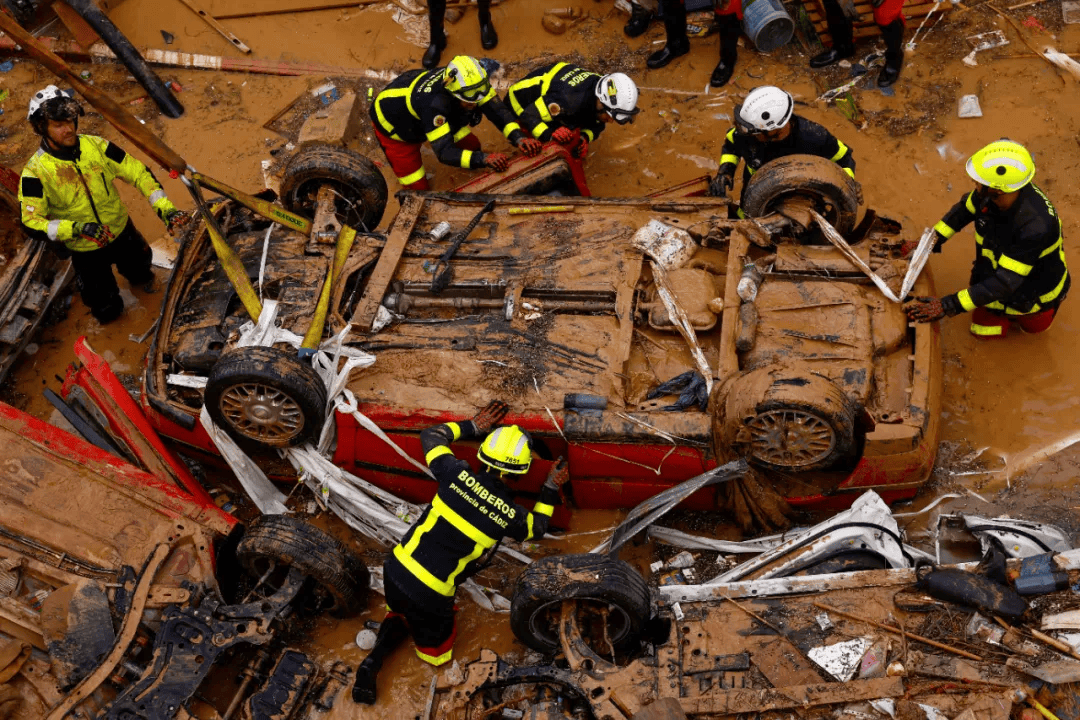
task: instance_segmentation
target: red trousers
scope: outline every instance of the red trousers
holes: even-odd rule
[[[391,138],[375,128],[375,134],[394,173],[404,189],[423,191],[431,189],[427,179],[421,155],[422,143],[408,143]],[[478,151],[482,148],[477,137],[471,132],[454,145],[464,150]]]
[[[1056,313],[1056,308],[1046,310],[1028,315],[1010,316],[1000,315],[983,308],[976,308],[973,313],[970,332],[980,338],[990,339],[1007,337],[1010,322],[1016,322],[1025,333],[1035,334],[1047,330],[1051,325]]]

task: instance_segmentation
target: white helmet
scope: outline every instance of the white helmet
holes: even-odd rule
[[[50,84],[43,89],[34,94],[31,99],[29,105],[27,119],[30,120],[43,104],[49,100],[56,98],[71,97],[54,85]]]
[[[742,105],[736,108],[735,117],[736,124],[742,132],[749,134],[778,130],[787,124],[793,112],[793,98],[789,93],[773,86],[764,86],[753,89],[748,95]]]
[[[612,118],[619,124],[625,124],[633,121],[634,116],[640,111],[637,107],[638,91],[636,84],[625,73],[611,73],[600,78],[596,86],[595,94]]]

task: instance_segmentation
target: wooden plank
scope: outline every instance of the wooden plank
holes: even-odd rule
[[[807,663],[802,655],[793,651],[787,641],[775,640],[751,650],[751,657],[754,665],[774,687],[780,687],[791,685],[814,685],[822,682],[821,676]]]
[[[402,204],[398,217],[407,219],[391,234],[382,251],[351,321],[363,333],[370,332],[378,309],[389,286],[423,208],[424,198],[410,193]]]
[[[868,680],[857,680],[844,683],[822,683],[757,690],[749,689],[737,689],[710,693],[701,697],[679,699],[684,710],[691,715],[706,714],[724,715],[848,703],[876,699],[902,696],[904,692],[903,680],[897,676]]]
[[[251,49],[234,34],[225,27],[212,16],[192,0],[181,0],[182,3],[202,19],[213,29],[226,39],[242,52],[246,54],[251,52]]]

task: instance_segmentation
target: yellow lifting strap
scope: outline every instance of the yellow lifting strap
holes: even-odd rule
[[[343,225],[338,235],[333,263],[324,281],[315,312],[300,349],[300,357],[304,357],[313,353],[317,348],[322,337],[328,312],[333,287],[339,280],[345,263],[352,248],[356,235],[356,230],[347,225]]]
[[[245,309],[254,322],[258,322],[261,312],[261,303],[253,287],[242,262],[220,233],[216,221],[211,217],[204,218],[204,223],[221,266],[241,301]],[[208,215],[212,212],[202,203],[200,189],[200,175],[193,174],[192,181],[193,187],[201,205],[200,209]]]
[[[257,198],[232,187],[224,183],[194,171],[191,176],[193,181],[204,187],[207,187],[232,199],[247,207],[263,217],[307,235],[311,233],[312,226],[311,221],[290,212],[268,201]]]

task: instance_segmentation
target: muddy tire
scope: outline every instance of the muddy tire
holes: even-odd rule
[[[212,419],[240,442],[278,448],[291,447],[317,437],[322,428],[328,392],[312,366],[300,361],[293,353],[270,347],[245,347],[231,349],[222,354],[210,371],[204,397],[204,402]]]
[[[324,602],[320,604],[320,609],[327,609],[336,617],[348,617],[354,615],[366,606],[366,596],[370,581],[368,568],[361,558],[338,540],[301,519],[284,515],[264,515],[251,522],[237,547],[236,554],[242,565],[255,577],[263,577],[271,567],[275,569],[295,568],[307,574],[315,583],[317,593]]]
[[[840,234],[847,234],[855,227],[858,213],[858,190],[856,182],[837,164],[825,158],[807,155],[792,155],[774,160],[766,164],[751,177],[742,194],[742,210],[751,217],[760,217],[773,213],[788,198],[806,197],[812,199],[815,209],[833,225]]]
[[[774,374],[773,380],[752,411],[741,417],[740,448],[754,464],[777,471],[794,472],[826,469],[850,457],[858,445],[856,435],[856,409],[840,388],[829,379],[816,374],[796,375]]]
[[[607,634],[617,651],[632,649],[638,643],[643,626],[650,616],[651,603],[648,586],[639,573],[626,562],[595,554],[576,554],[543,558],[530,564],[518,578],[512,600],[510,614],[511,628],[517,638],[532,649],[549,655],[560,648],[558,621],[563,600],[577,600],[582,608],[607,612]]]
[[[322,185],[330,184],[336,193],[336,215],[339,221],[361,231],[373,231],[381,220],[387,203],[388,191],[385,179],[372,161],[362,155],[342,147],[329,145],[313,145],[304,148],[290,159],[284,171],[280,191],[280,200],[286,209],[309,219],[314,217],[317,193]]]

